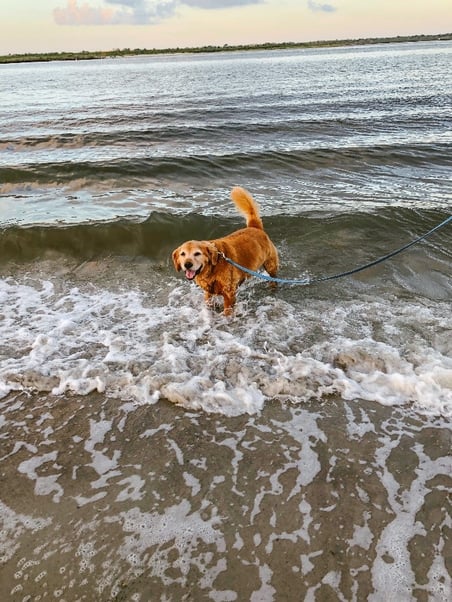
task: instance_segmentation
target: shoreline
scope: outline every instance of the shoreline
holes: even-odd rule
[[[174,54],[192,54],[265,50],[288,50],[352,46],[359,46],[398,43],[410,43],[434,41],[452,41],[452,32],[442,34],[423,34],[407,36],[398,36],[334,40],[326,40],[303,42],[270,42],[259,44],[227,45],[217,46],[211,45],[195,47],[186,47],[143,49],[132,49],[128,48],[105,51],[58,52],[40,53],[9,54],[0,56],[0,64],[84,60],[92,60],[110,58],[125,58],[133,56],[146,56]]]

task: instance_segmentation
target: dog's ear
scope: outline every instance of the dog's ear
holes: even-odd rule
[[[205,242],[206,253],[207,255],[211,264],[212,265],[216,265],[218,261],[219,254],[218,250],[214,244],[209,242]]]
[[[179,260],[179,251],[180,247],[173,251],[172,256],[173,263],[176,270],[176,271],[180,271],[181,270],[181,266]]]

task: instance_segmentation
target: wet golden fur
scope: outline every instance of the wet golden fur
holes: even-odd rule
[[[231,190],[231,197],[237,208],[246,218],[246,227],[221,238],[207,241],[187,241],[173,251],[172,257],[176,271],[184,270],[187,278],[194,281],[203,289],[206,302],[210,304],[213,296],[218,295],[222,296],[224,300],[224,314],[230,314],[235,303],[237,288],[249,275],[231,265],[222,258],[220,253],[239,264],[252,270],[257,270],[262,267],[272,276],[276,276],[279,264],[277,251],[270,239],[263,229],[257,205],[251,195],[244,188],[236,187]]]

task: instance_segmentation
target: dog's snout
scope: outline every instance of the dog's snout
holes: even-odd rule
[[[191,269],[193,267],[193,263],[190,261],[186,261],[184,264],[185,269]]]

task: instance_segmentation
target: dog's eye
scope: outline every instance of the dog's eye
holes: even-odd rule
[[[181,256],[185,256],[185,252],[183,250],[180,254]]]
[[[202,254],[200,253],[202,252],[198,251],[194,253],[194,256],[199,256]]]

